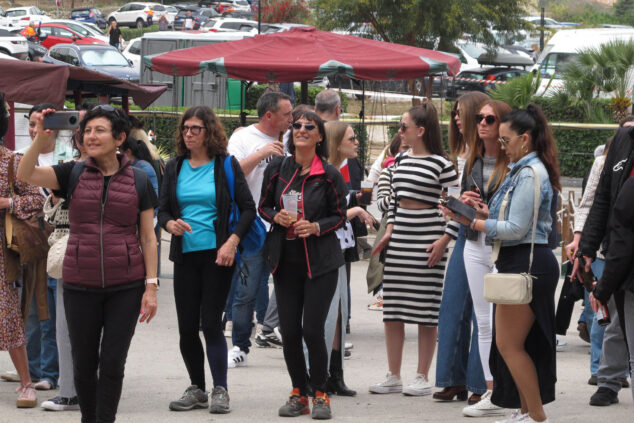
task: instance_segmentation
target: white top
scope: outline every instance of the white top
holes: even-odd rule
[[[383,169],[382,166],[383,161],[385,160],[386,154],[389,148],[388,144],[382,151],[374,162],[370,169],[369,174],[367,180],[377,184]]]
[[[235,157],[238,161],[242,161],[270,142],[274,141],[278,141],[278,138],[269,136],[256,128],[255,123],[244,129],[233,134],[229,140],[228,145],[228,152]],[[260,161],[251,172],[246,177],[247,182],[257,209],[260,198],[264,172],[272,157]]]
[[[594,201],[596,190],[605,161],[605,156],[600,156],[595,159],[591,169],[584,193],[579,206],[575,209],[574,224],[574,232],[582,232],[591,207]]]

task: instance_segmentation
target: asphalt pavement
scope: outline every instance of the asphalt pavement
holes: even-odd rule
[[[232,411],[227,415],[211,415],[205,410],[174,412],[168,410],[168,402],[179,398],[189,383],[187,373],[179,352],[177,327],[171,279],[163,277],[158,296],[159,308],[157,317],[149,324],[139,324],[130,349],[117,421],[141,423],[230,421],[235,422],[252,422],[289,421],[277,416],[277,410],[286,400],[291,388],[281,349],[265,349],[253,347],[248,357],[248,367],[229,369],[228,380]],[[368,386],[383,379],[387,369],[381,312],[368,310],[367,306],[373,299],[366,291],[365,274],[368,260],[354,263],[352,267],[352,306],[351,333],[346,340],[354,344],[351,359],[345,361],[345,377],[347,385],[359,392],[355,398],[331,397],[334,420],[352,422],[474,422],[492,423],[500,418],[468,418],[461,415],[465,402],[440,403],[430,397],[407,397],[400,394],[377,395],[368,393]],[[545,407],[551,423],[584,422],[633,422],[634,408],[630,389],[622,390],[619,395],[620,403],[605,408],[588,406],[588,400],[597,387],[586,385],[589,374],[589,345],[577,337],[576,324],[581,308],[579,304],[575,309],[571,325],[566,338],[568,345],[566,350],[557,354],[557,400]],[[18,384],[2,381],[0,385],[0,422],[80,422],[80,412],[51,412],[40,409],[16,409],[14,390]],[[404,384],[412,382],[416,371],[416,327],[407,325],[402,374]],[[172,267],[166,256],[168,249],[164,242],[162,273],[171,275]],[[0,371],[13,368],[7,352],[0,354]],[[41,392],[37,395],[40,402],[57,395],[57,391]],[[429,377],[434,382],[435,359]],[[207,383],[211,386],[211,376],[207,365]],[[307,421],[310,416],[301,416],[297,420]]]

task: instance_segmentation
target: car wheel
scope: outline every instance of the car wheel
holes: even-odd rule
[[[140,17],[136,22],[136,27],[137,29],[141,29],[144,28],[145,25],[144,22]]]
[[[5,54],[9,56],[12,56],[10,52],[7,50],[3,48],[0,48],[0,53]]]

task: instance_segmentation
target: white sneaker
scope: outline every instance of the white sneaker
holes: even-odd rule
[[[488,390],[481,397],[480,401],[473,405],[463,408],[463,415],[470,417],[480,417],[489,416],[504,415],[505,411],[503,408],[496,406],[491,402],[491,397],[492,391]]]
[[[243,367],[248,366],[247,353],[241,350],[238,346],[234,346],[228,353],[228,368]]]
[[[424,374],[417,373],[414,383],[411,384],[403,389],[402,392],[404,395],[413,396],[419,396],[430,395],[432,387],[427,379]]]
[[[556,335],[556,351],[559,352],[565,351],[567,348],[568,343],[565,340],[564,336],[560,335]]]
[[[402,383],[401,379],[397,377],[390,372],[388,372],[384,381],[370,386],[369,388],[369,392],[378,394],[399,393],[403,391]]]
[[[527,418],[529,413],[523,414],[520,409],[515,409],[508,418],[500,421],[496,421],[495,423],[516,423],[523,422],[525,418]]]
[[[354,345],[350,342],[345,342],[345,346],[344,344],[345,350],[349,350],[354,348]]]
[[[273,331],[274,333],[278,338],[281,344],[283,341],[283,339],[281,333],[279,329],[279,327],[275,327]]]
[[[225,337],[230,338],[232,337],[232,321],[227,321],[225,326],[224,335]]]
[[[10,382],[20,382],[20,378],[16,370],[9,370],[1,374],[0,377],[1,379]]]
[[[547,419],[541,422],[538,422],[534,420],[527,414],[525,414],[523,419],[518,422],[523,423],[549,423]]]

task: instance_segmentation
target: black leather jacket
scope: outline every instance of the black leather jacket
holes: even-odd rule
[[[177,197],[177,189],[178,175],[186,156],[179,156],[170,160],[166,165],[159,201],[158,224],[165,229],[167,222],[182,217]],[[229,217],[231,206],[231,198],[224,171],[224,161],[226,156],[215,156],[214,169],[217,215],[214,225],[216,233],[216,244],[218,248],[224,244],[231,234],[228,233]],[[238,161],[232,156],[231,162],[234,174],[234,186],[235,198],[240,215],[234,232],[241,240],[249,230],[253,221],[256,217],[255,204],[253,200],[247,183]],[[170,247],[169,259],[176,263],[182,263],[182,236],[172,235]]]
[[[333,166],[315,156],[308,175],[304,181],[301,190],[304,218],[311,222],[318,222],[320,229],[319,234],[310,236],[304,239],[304,247],[309,279],[324,274],[343,265],[344,257],[335,231],[345,224],[347,206],[346,201],[347,189],[343,178],[338,170]],[[273,222],[274,217],[282,208],[281,197],[301,170],[301,166],[295,162],[294,156],[274,158],[265,169],[259,207],[260,216],[272,224],[270,236],[285,237],[286,228]],[[271,249],[267,253],[267,261],[274,274],[280,258],[280,249]]]
[[[634,127],[627,127],[619,129],[610,147],[599,181],[595,194],[594,200],[583,229],[579,248],[584,256],[596,258],[596,251],[603,245],[608,247],[611,235],[609,229],[613,224],[614,206],[622,186],[628,178],[634,164],[634,153],[633,149],[634,137]],[[605,247],[601,252],[606,254]]]
[[[471,172],[468,175],[466,169],[468,162],[465,164],[465,168],[462,175],[461,186],[461,194],[466,191],[469,191],[474,179],[478,187],[482,190],[487,182],[483,180],[483,161],[481,158],[477,158],[474,162]],[[473,241],[477,241],[479,232],[466,227],[466,239]],[[491,190],[485,196],[484,191],[480,193],[482,198],[485,203],[488,203],[497,190]]]

